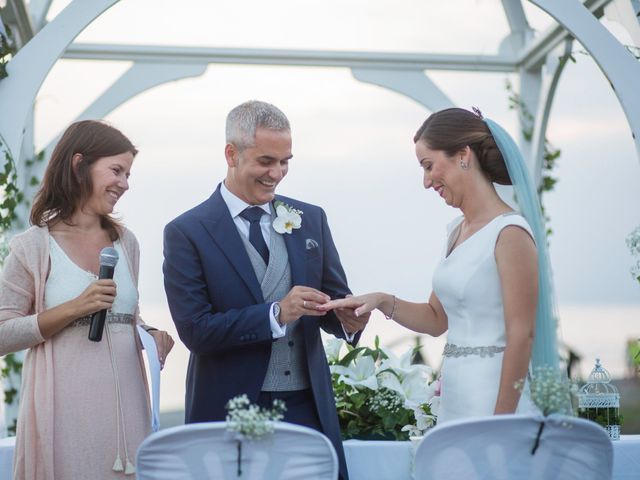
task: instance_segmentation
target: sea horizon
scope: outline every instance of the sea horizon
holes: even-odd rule
[[[559,341],[581,358],[575,366],[572,375],[575,379],[587,379],[598,357],[613,379],[626,378],[631,374],[626,357],[626,345],[628,340],[640,338],[640,305],[560,305],[558,309],[559,321]],[[147,323],[169,331],[177,343],[167,360],[161,378],[160,411],[172,411],[184,409],[185,379],[189,356],[189,352],[179,339],[167,308],[160,306],[142,306],[142,315]],[[374,312],[370,321],[361,338],[359,346],[373,346],[375,337],[379,337],[381,346],[388,347],[398,355],[415,346],[418,336],[422,345],[421,352],[426,363],[434,369],[439,369],[442,358],[442,351],[446,342],[446,334],[437,338],[415,333],[385,318],[378,312]],[[323,335],[325,339],[330,337]]]

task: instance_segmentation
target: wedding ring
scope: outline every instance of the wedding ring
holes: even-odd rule
[[[306,300],[303,300],[303,308],[306,309],[307,308],[306,305]]]

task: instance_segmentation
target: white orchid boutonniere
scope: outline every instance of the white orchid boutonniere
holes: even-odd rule
[[[304,213],[300,210],[295,209],[281,201],[277,201],[273,204],[276,210],[276,217],[273,222],[273,227],[276,232],[282,234],[286,233],[291,234],[293,230],[301,227],[302,220],[301,215]]]

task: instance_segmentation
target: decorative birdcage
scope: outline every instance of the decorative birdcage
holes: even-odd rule
[[[618,440],[620,433],[620,417],[619,412],[620,396],[616,387],[610,383],[611,379],[610,375],[606,369],[600,364],[600,359],[596,359],[596,363],[594,368],[588,378],[587,382],[580,390],[578,397],[578,415],[583,418],[596,422],[606,429],[609,435],[612,440]]]

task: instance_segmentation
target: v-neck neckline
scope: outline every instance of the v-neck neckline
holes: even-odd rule
[[[445,257],[445,260],[451,257],[452,254],[459,249],[459,248],[477,235],[499,218],[510,215],[517,214],[519,213],[516,211],[508,211],[510,212],[505,212],[496,216],[490,220],[476,231],[459,244],[455,245],[459,237],[462,223],[464,220],[464,216],[462,219],[454,228],[455,236],[453,242],[449,241],[447,247],[447,253]]]
[[[82,268],[79,264],[74,261],[64,249],[51,233],[48,234],[50,238],[69,263],[70,263],[77,269],[82,272],[89,275],[94,278],[98,278],[98,274],[94,273],[93,271]],[[117,248],[118,240],[113,242],[112,248]]]

